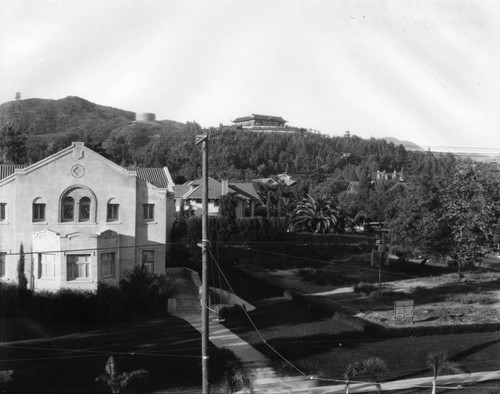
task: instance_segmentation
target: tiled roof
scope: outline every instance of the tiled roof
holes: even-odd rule
[[[201,199],[203,194],[203,183],[201,179],[187,182],[182,185],[175,185],[174,189],[175,191],[175,198],[196,199]],[[260,199],[252,183],[229,183],[228,186],[229,192],[234,193],[235,196],[246,199]],[[208,193],[210,199],[216,199],[222,197],[222,183],[217,181],[209,176]]]
[[[208,194],[209,198],[219,198],[223,196],[222,191],[222,184],[214,179],[209,177],[208,184]],[[194,187],[191,193],[184,196],[184,198],[197,199],[201,199],[203,196],[203,191],[202,184],[199,180],[191,182]]]
[[[11,175],[15,172],[16,169],[22,169],[28,167],[28,165],[5,164],[0,164],[0,180],[5,178]]]
[[[251,199],[259,199],[259,196],[256,191],[255,188],[252,183],[230,183],[228,187],[237,193],[242,194],[242,195]]]
[[[253,114],[250,116],[246,116],[237,118],[233,120],[233,123],[244,122],[244,121],[255,120],[264,120],[271,121],[288,122],[281,117],[265,115]]]
[[[191,186],[184,184],[180,185],[174,185],[175,198],[180,198],[184,196],[191,188]]]
[[[169,180],[165,171],[163,168],[148,168],[132,167],[126,169],[130,171],[136,172],[138,178],[142,180],[152,184],[157,187],[162,188],[168,188],[170,184]]]

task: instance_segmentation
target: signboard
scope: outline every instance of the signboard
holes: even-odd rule
[[[406,300],[402,301],[394,301],[394,312],[395,322],[407,319],[411,319],[411,320],[413,324],[414,308],[414,300]]]

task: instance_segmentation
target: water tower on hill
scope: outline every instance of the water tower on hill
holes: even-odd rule
[[[151,122],[156,121],[156,114],[154,113],[136,113],[135,116],[135,121],[140,122]]]

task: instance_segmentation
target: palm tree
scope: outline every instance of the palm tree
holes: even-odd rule
[[[384,372],[388,371],[388,367],[386,363],[382,358],[378,357],[371,357],[352,363],[348,364],[344,372],[344,377],[346,381],[346,394],[349,394],[350,383],[353,378],[361,376],[368,376],[373,379],[377,388],[378,392],[380,392],[381,388],[380,384],[376,381],[375,376],[376,373]]]
[[[343,233],[345,226],[345,216],[340,208],[334,204],[332,200],[325,196],[316,199],[308,194],[302,202],[298,203],[293,212],[289,227],[289,231],[296,232],[304,232],[324,234],[327,233]]]
[[[112,355],[107,360],[105,367],[105,374],[102,375],[96,378],[96,382],[101,382],[107,384],[110,389],[112,393],[119,393],[126,389],[127,386],[133,381],[139,379],[148,377],[148,372],[145,370],[137,370],[130,372],[125,372],[120,374],[116,363]]]

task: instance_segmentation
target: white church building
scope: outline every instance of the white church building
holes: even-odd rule
[[[86,147],[80,142],[75,142],[69,147],[30,166],[0,165],[0,245],[0,282],[17,283],[17,270],[21,243],[25,253],[25,272],[30,288],[56,290],[62,288],[75,288],[95,290],[100,280],[116,286],[124,276],[125,271],[142,264],[154,273],[164,273],[170,237],[175,211],[173,184],[168,168],[123,168]]]

